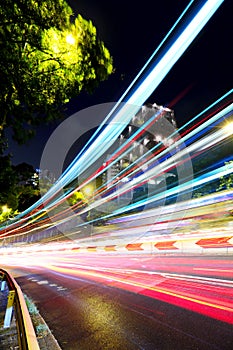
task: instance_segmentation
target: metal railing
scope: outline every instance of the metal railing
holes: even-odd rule
[[[19,286],[11,274],[4,270],[0,268],[0,273],[1,291],[8,287],[9,292],[8,294],[4,320],[4,328],[9,328],[11,324],[12,316],[14,311],[18,333],[18,341],[20,350],[40,350],[37,340],[35,332],[24,297],[22,292]]]

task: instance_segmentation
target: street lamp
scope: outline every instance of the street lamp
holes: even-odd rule
[[[75,43],[75,39],[73,35],[72,34],[68,34],[66,37],[66,42],[71,45],[74,45]]]
[[[231,122],[227,122],[223,127],[224,133],[225,133],[229,136],[233,134],[233,121],[229,121]]]
[[[4,220],[4,221],[9,218],[11,211],[11,210],[7,205],[3,205],[1,208],[0,217],[0,221]]]
[[[89,184],[90,185],[86,185],[82,190],[82,191],[87,198],[91,198],[93,196],[94,190],[93,185]]]
[[[2,208],[2,214],[5,214],[10,213],[11,209],[10,208],[9,209],[7,205],[3,205]]]

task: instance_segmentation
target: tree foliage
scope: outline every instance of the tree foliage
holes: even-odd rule
[[[81,191],[78,191],[74,192],[70,197],[69,196],[67,200],[70,206],[72,206],[78,203],[78,204],[80,203],[82,205],[87,204],[87,199],[86,199]]]
[[[58,118],[64,105],[71,98],[78,95],[82,89],[92,92],[100,82],[106,79],[113,71],[112,59],[109,52],[97,35],[96,29],[91,22],[84,19],[79,15],[75,20],[72,16],[72,10],[64,0],[9,0],[5,0],[1,2],[0,13],[0,132],[3,139],[5,127],[11,127],[13,131],[13,138],[22,144],[32,133],[34,126]]]
[[[233,173],[230,173],[230,174],[223,176],[220,179],[220,184],[218,190],[218,191],[225,190],[223,189],[229,190],[233,188]],[[233,161],[228,161],[230,162],[225,162],[225,167],[231,169],[233,168]]]
[[[34,176],[37,175],[34,169],[31,165],[24,163],[14,166],[11,163],[10,156],[2,156],[0,159],[0,222],[6,220],[10,217],[28,208],[40,198],[40,193],[38,185],[38,178]]]
[[[16,210],[18,206],[18,199],[16,195],[15,196],[17,184],[17,179],[16,174],[11,164],[11,161],[9,156],[3,156],[5,157],[1,157],[0,166],[0,209],[1,211],[1,207],[7,206],[9,208],[13,208],[11,209]]]

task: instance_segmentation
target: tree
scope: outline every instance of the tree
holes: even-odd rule
[[[10,156],[1,156],[0,159],[0,222],[7,220],[11,216],[13,216],[18,213],[26,209],[34,203],[40,198],[40,194],[38,186],[38,182],[35,177],[35,171],[31,165],[24,163],[20,164],[16,166],[12,166]]]
[[[25,163],[21,163],[16,166],[12,166],[15,172],[17,184],[16,182],[16,189],[15,193],[14,193],[18,200],[18,211],[21,212],[28,208],[29,207],[37,201],[40,197],[38,175],[32,165]]]
[[[13,131],[13,137],[17,142],[22,143],[33,134],[34,127],[62,116],[62,108],[69,99],[79,94],[82,89],[91,92],[102,81],[106,79],[113,72],[112,57],[102,41],[98,39],[96,30],[91,21],[84,20],[80,15],[74,20],[72,16],[72,10],[64,0],[12,0],[3,0],[0,9],[0,137],[4,138],[4,130],[9,126]]]
[[[18,211],[21,212],[25,210],[35,203],[40,197],[40,193],[39,189],[34,188],[32,185],[20,185],[22,186],[18,186],[17,190],[18,204]]]
[[[1,157],[0,168],[0,206],[4,206],[6,205],[14,210],[17,208],[18,204],[17,197],[14,195],[16,191],[16,176],[11,164],[10,156],[3,156],[5,157]]]
[[[223,189],[229,190],[233,188],[233,173],[230,173],[230,174],[223,176],[220,179],[220,184],[218,188],[218,191],[225,190]],[[233,167],[233,161],[228,161],[230,162],[225,162],[225,167],[229,169],[232,169]]]
[[[76,191],[70,196],[69,196],[67,200],[70,206],[73,206],[78,203],[78,204],[85,205],[88,203],[87,199],[86,199],[81,191]]]
[[[22,184],[25,185],[30,185],[32,182],[35,171],[32,165],[25,163],[21,163],[13,167],[13,170],[14,168],[16,174],[17,180],[18,185]],[[37,186],[38,188],[38,183]]]

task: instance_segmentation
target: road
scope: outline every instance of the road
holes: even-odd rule
[[[33,299],[63,350],[87,350],[91,349],[100,350],[117,349],[134,350],[138,349],[153,350],[157,349],[214,350],[230,350],[233,342],[233,285],[232,280],[233,262],[231,256],[156,256],[124,255],[78,254],[74,252],[65,254],[54,252],[49,255],[43,254],[32,256],[18,256],[15,260],[11,257],[11,271],[25,293]]]

